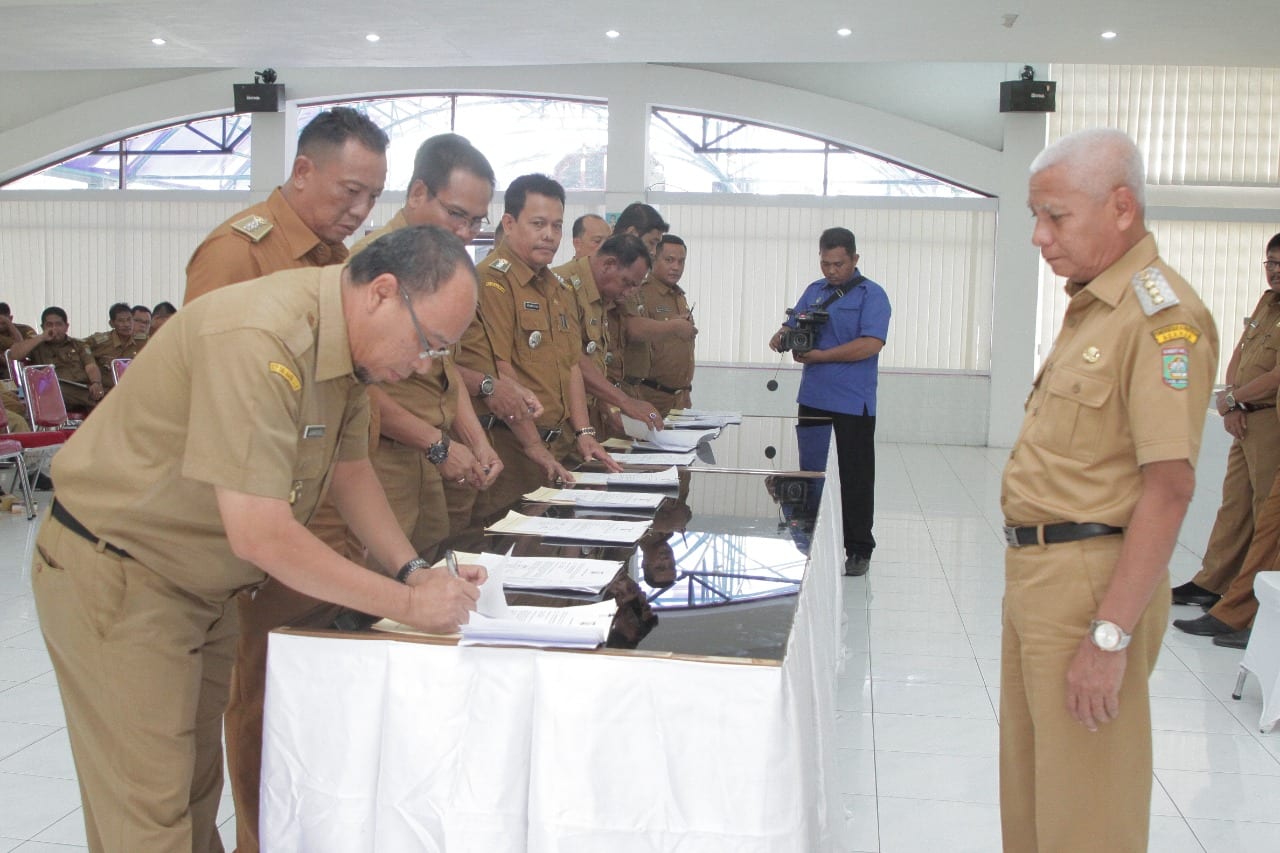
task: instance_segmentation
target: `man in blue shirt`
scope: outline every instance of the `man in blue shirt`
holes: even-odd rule
[[[836,227],[825,230],[818,241],[823,278],[808,285],[787,322],[771,339],[770,348],[781,353],[784,331],[798,326],[794,315],[817,310],[828,312],[828,319],[818,324],[812,350],[792,353],[795,361],[805,365],[798,397],[798,415],[803,418],[830,418],[835,436],[840,474],[846,559],[845,575],[856,576],[866,575],[875,543],[872,533],[874,502],[874,440],[879,354],[887,339],[891,308],[885,289],[858,273],[855,236],[848,229]]]

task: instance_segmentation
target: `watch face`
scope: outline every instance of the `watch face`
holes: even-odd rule
[[[1093,630],[1093,641],[1100,649],[1107,650],[1117,649],[1121,641],[1120,631],[1116,625],[1103,622],[1096,625]]]
[[[490,376],[484,376],[479,384],[479,390],[481,395],[486,397],[492,395],[494,391],[495,385],[494,379]]]

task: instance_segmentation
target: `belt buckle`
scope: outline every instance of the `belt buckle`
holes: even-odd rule
[[[1009,547],[1017,548],[1022,547],[1021,543],[1018,541],[1016,532],[1018,528],[1006,525],[1003,528],[1004,535],[1006,543]]]

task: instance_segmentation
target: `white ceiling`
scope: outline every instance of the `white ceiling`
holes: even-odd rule
[[[867,0],[636,0],[632,3],[488,0],[446,4],[436,0],[304,0],[287,4],[275,0],[0,0],[0,70],[68,70],[136,68],[389,67],[477,66],[623,62],[699,63],[816,63],[901,61],[1146,63],[1275,66],[1277,53],[1276,0],[902,0],[872,3]],[[1011,29],[1001,23],[1008,13],[1019,15]],[[1110,42],[1098,38],[1104,29],[1120,35]],[[854,30],[846,39],[834,34],[841,25]],[[621,38],[605,39],[606,29],[620,30]],[[370,31],[382,36],[375,45],[364,38]],[[153,36],[168,40],[162,48],[151,45]]]

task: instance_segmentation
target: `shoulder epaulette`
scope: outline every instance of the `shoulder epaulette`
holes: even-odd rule
[[[1147,267],[1134,275],[1131,284],[1145,316],[1152,316],[1161,311],[1179,304],[1179,300],[1169,283],[1156,267]]]
[[[254,243],[260,242],[273,228],[273,223],[257,214],[252,214],[231,224],[232,231],[241,234]]]
[[[510,268],[511,264],[509,260],[502,258],[498,258],[489,263],[490,267],[500,273],[506,273]]]

